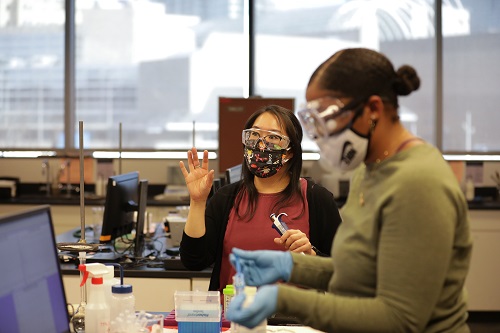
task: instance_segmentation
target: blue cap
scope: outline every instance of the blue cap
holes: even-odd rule
[[[117,294],[125,294],[132,293],[132,285],[124,285],[118,284],[112,286],[112,293]]]

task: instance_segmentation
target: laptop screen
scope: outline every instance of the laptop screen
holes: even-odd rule
[[[18,332],[69,332],[69,320],[62,278],[60,272],[54,233],[49,206],[41,206],[36,208],[5,216],[0,216],[0,265],[1,269],[0,288],[0,314],[1,332],[13,333]]]

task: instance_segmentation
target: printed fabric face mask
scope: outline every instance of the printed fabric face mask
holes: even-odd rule
[[[271,131],[255,128],[242,130],[242,142],[244,145],[244,153],[246,164],[252,174],[260,178],[266,178],[275,175],[288,160],[285,157],[289,148],[290,140],[287,136],[275,131]]]
[[[260,178],[265,178],[270,177],[276,174],[289,159],[285,159],[287,149],[277,151],[275,150],[244,147],[244,153],[246,164],[251,173],[256,176]]]

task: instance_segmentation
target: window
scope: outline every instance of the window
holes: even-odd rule
[[[51,149],[60,145],[64,130],[64,0],[44,0],[18,1],[0,1],[0,146],[13,148],[30,149],[36,148]]]
[[[374,48],[388,55],[396,67],[409,63],[416,68],[422,80],[421,89],[409,96],[400,98],[400,115],[405,125],[414,133],[435,144],[446,153],[500,153],[500,143],[495,136],[500,117],[495,111],[500,102],[495,80],[500,74],[497,58],[500,50],[500,3],[495,0],[338,0],[146,0],[142,1],[84,0],[75,2],[75,121],[85,121],[85,148],[92,150],[115,150],[119,147],[120,123],[122,127],[122,146],[123,151],[184,150],[192,146],[213,151],[218,149],[218,96],[247,97],[248,91],[266,97],[295,98],[297,108],[303,103],[306,85],[313,70],[339,48],[360,46]],[[65,0],[9,0],[0,2],[0,145],[6,149],[72,150],[77,147],[65,147],[64,133],[78,134],[78,123],[71,129],[65,129],[64,90],[64,46]],[[249,43],[247,26],[250,19],[254,24],[254,43]],[[436,7],[440,4],[442,31],[436,31]],[[304,139],[304,151],[318,151],[315,143]],[[443,64],[437,63],[436,52],[442,48]]]
[[[470,0],[455,1],[456,8],[443,8],[443,147],[444,151],[459,152],[500,152],[500,143],[498,134],[500,95],[498,89],[498,79],[500,75],[499,57],[500,47],[500,2],[493,0],[478,1]]]
[[[430,141],[434,141],[434,65],[435,49],[434,6],[433,1],[373,1],[369,0],[337,1],[320,0],[314,1],[258,0],[257,4],[256,25],[256,90],[259,95],[295,97],[297,108],[305,102],[305,90],[310,77],[316,67],[338,50],[348,47],[370,47],[385,53],[392,61],[396,68],[406,63],[413,64],[424,83],[419,91],[407,97],[400,98],[400,116],[405,125],[416,134]],[[305,150],[319,150],[311,140],[304,139],[303,144]]]
[[[76,108],[77,118],[84,121],[89,137],[85,144],[89,149],[116,149],[119,145],[119,124],[122,123],[122,146],[123,150],[146,149],[189,149],[195,141],[198,148],[215,150],[218,146],[218,95],[241,97],[247,89],[248,49],[243,32],[243,3],[239,1],[199,1],[195,0],[118,2],[105,0],[90,2],[76,2]]]

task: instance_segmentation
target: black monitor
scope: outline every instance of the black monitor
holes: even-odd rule
[[[209,193],[208,199],[209,199],[221,188],[223,183],[221,179],[219,178],[215,178],[213,181],[212,187]]]
[[[242,164],[238,164],[240,165],[236,165],[227,169],[226,170],[225,174],[226,178],[226,184],[229,184],[234,183],[242,179]]]
[[[145,235],[144,231],[145,221],[145,217],[147,204],[147,195],[148,181],[143,179],[139,181],[139,194],[138,203],[137,218],[136,231],[134,243],[134,257],[143,257],[144,241]]]
[[[139,172],[131,172],[125,174],[117,175],[109,177],[107,186],[107,190],[104,211],[102,229],[100,239],[100,243],[109,243],[120,237],[131,233],[135,226],[134,212],[139,210]]]

